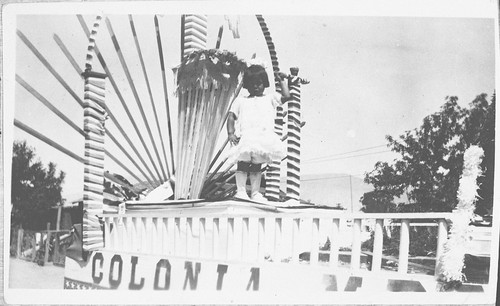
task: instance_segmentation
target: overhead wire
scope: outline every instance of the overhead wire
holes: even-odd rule
[[[303,162],[308,162],[325,159],[329,159],[332,157],[340,156],[352,153],[360,152],[382,147],[386,147],[388,145],[382,144],[384,145],[380,145],[362,148],[356,150],[339,153],[334,154],[320,157],[312,158],[308,160],[304,160]]]
[[[341,157],[335,158],[326,159],[320,160],[314,160],[302,161],[302,163],[311,163],[322,162],[333,161],[338,160],[351,158],[365,156],[379,154],[393,152],[389,150],[383,150],[385,151],[380,151],[367,153],[355,155]]]

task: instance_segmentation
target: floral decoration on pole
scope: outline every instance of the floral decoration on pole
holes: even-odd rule
[[[471,146],[464,152],[464,163],[462,176],[459,181],[458,198],[457,208],[453,211],[455,215],[453,218],[448,238],[443,247],[443,254],[438,260],[437,270],[438,290],[444,291],[456,288],[465,280],[465,276],[462,272],[464,265],[464,257],[468,243],[470,242],[470,232],[469,225],[472,219],[475,208],[475,202],[478,195],[478,188],[477,179],[482,173],[480,165],[484,154],[483,149],[478,146]]]

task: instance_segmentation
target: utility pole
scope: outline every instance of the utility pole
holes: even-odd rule
[[[350,197],[351,209],[351,213],[353,213],[353,202],[352,187],[352,175],[349,175],[350,191]]]

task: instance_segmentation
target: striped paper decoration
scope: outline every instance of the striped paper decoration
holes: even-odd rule
[[[279,63],[277,57],[277,55],[273,41],[266,23],[262,15],[256,15],[256,17],[258,21],[267,44],[272,64],[273,70],[273,72],[279,72]],[[279,91],[280,89],[278,85],[279,84],[279,80],[275,74],[275,78],[276,90]]]
[[[106,115],[105,106],[105,74],[87,71],[84,74],[85,81],[84,94],[84,127],[85,139],[84,162],[83,222],[83,249],[87,251],[100,249],[104,247],[103,236],[99,220],[97,216],[103,213],[104,165],[105,154],[104,139],[105,132],[104,123]]]
[[[287,198],[295,200],[300,200],[300,152],[301,130],[301,119],[300,96],[300,80],[298,76],[290,76],[288,80],[288,85],[292,99],[288,103],[287,138],[287,178],[286,187]]]
[[[280,185],[280,174],[281,160],[274,160],[269,166],[266,172],[266,183],[265,196],[270,200],[275,201],[279,201]],[[279,63],[277,57],[277,55],[273,41],[266,23],[262,15],[256,15],[260,27],[266,41],[272,64],[273,72],[279,72]],[[275,121],[275,131],[281,138],[283,131],[283,109],[280,105],[277,110]],[[274,76],[276,92],[281,92],[281,88],[279,85],[279,80],[275,74]]]
[[[183,40],[182,38],[183,56],[184,56],[196,50],[206,49],[207,41],[207,15],[185,15],[183,19]]]
[[[100,23],[102,19],[102,16],[98,15],[97,15],[91,31],[89,37],[89,44],[88,44],[86,57],[85,70],[92,70],[92,61],[94,56],[95,42],[95,36],[97,35],[97,31],[99,27]]]

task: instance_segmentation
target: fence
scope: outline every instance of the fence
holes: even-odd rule
[[[50,230],[50,224],[47,225],[47,230],[39,231],[35,231],[20,229],[18,229],[17,236],[17,242],[15,256],[20,259],[32,261],[36,261],[41,265],[43,265],[50,261],[52,261],[56,265],[64,266],[65,256],[65,250],[67,246],[60,246],[59,242],[62,235],[66,235],[71,232],[67,230]]]
[[[436,257],[428,257],[434,260],[442,254],[442,247],[447,235],[447,221],[452,217],[452,213],[410,213],[382,214],[342,213],[330,210],[313,209],[305,211],[278,213],[271,212],[242,214],[226,214],[222,217],[211,217],[201,211],[191,213],[186,211],[166,212],[130,212],[120,215],[116,214],[104,215],[105,249],[120,252],[128,252],[211,259],[233,260],[250,262],[263,261],[316,265],[323,265],[338,268],[345,265],[346,252],[349,259],[348,268],[355,271],[366,267],[361,262],[371,258],[371,271],[381,271],[383,259],[397,260],[397,271],[404,274],[408,273],[409,262],[410,230],[411,222],[425,221],[427,226],[437,226]],[[383,239],[384,223],[400,227],[399,257],[390,257],[383,255]],[[373,250],[362,250],[362,224],[373,227]],[[341,248],[342,242],[348,240],[349,248]],[[327,238],[330,246],[325,248]]]

